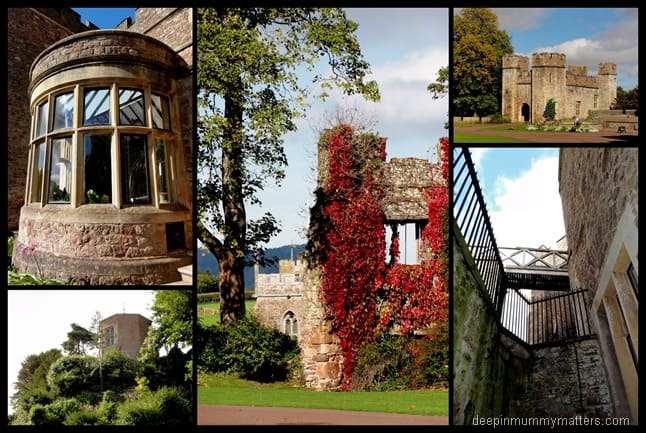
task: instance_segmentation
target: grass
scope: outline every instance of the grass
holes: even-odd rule
[[[475,134],[466,134],[454,132],[454,142],[457,143],[515,143],[528,142],[525,140],[509,137],[500,137],[483,135]]]
[[[219,308],[219,301],[214,303],[202,303],[198,304],[198,319],[203,326],[209,326],[219,324],[220,315]],[[244,301],[247,314],[254,310],[255,303],[255,299],[248,299]],[[215,314],[209,315],[199,314],[199,308],[214,309]]]
[[[246,406],[277,407],[346,410],[422,415],[448,416],[448,390],[420,390],[377,392],[332,392],[318,391],[299,387],[285,382],[266,384],[243,380],[233,376],[218,373],[200,376],[198,392],[198,404],[216,404]]]

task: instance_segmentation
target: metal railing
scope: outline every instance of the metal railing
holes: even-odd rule
[[[455,147],[453,163],[453,213],[454,219],[469,249],[497,315],[500,317],[504,296],[502,289],[505,276],[504,269],[497,247],[493,231],[475,169],[469,151],[465,148]]]
[[[548,294],[530,297],[517,290],[507,290],[501,317],[501,325],[522,341],[531,346],[565,342],[583,338],[593,335],[586,305],[586,290],[582,289],[561,294]]]
[[[467,148],[454,147],[453,164],[453,218],[469,250],[487,292],[500,324],[509,332],[529,346],[563,342],[593,335],[585,302],[586,290],[569,291],[569,282],[567,278],[567,252],[525,248],[512,252],[506,252],[505,258],[510,261],[510,269],[531,268],[532,274],[506,273],[496,241],[471,156]],[[542,291],[542,296],[528,295]],[[523,281],[528,278],[532,279],[532,284]],[[521,289],[522,287],[535,289],[530,291]],[[566,289],[567,293],[554,293]]]

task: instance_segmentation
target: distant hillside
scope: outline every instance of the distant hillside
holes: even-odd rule
[[[204,273],[209,272],[213,275],[217,275],[219,272],[217,261],[214,255],[204,248],[199,248],[197,261],[198,273]],[[292,257],[292,248],[289,244],[281,247],[266,249],[266,258],[288,259]],[[246,289],[254,289],[255,285],[253,267],[246,267],[244,273],[245,283]],[[260,268],[260,273],[278,273],[278,263]],[[295,245],[293,249],[293,257],[298,258],[304,252],[305,244]]]

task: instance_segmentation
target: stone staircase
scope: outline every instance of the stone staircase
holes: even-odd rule
[[[182,278],[179,280],[174,282],[163,284],[165,285],[180,286],[178,285],[185,286],[193,286],[193,266],[194,265],[191,264],[178,268],[178,272]]]

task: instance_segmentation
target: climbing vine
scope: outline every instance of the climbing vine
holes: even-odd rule
[[[357,351],[363,344],[372,340],[379,331],[397,324],[405,334],[425,329],[436,323],[447,321],[447,278],[446,247],[448,200],[448,161],[448,141],[445,137],[440,142],[442,159],[439,169],[443,182],[427,190],[429,220],[422,232],[422,243],[427,251],[420,265],[405,265],[397,263],[399,252],[399,240],[396,234],[392,237],[390,250],[391,262],[386,264],[384,216],[380,203],[383,196],[382,167],[385,160],[385,140],[371,134],[355,135],[351,127],[342,125],[324,134],[322,139],[327,148],[327,168],[322,191],[317,191],[322,231],[317,242],[325,248],[325,254],[318,257],[322,270],[322,298],[333,330],[339,337],[344,360],[343,375],[347,387],[356,363]]]
[[[373,135],[354,136],[352,129],[344,125],[336,128],[330,135],[328,147],[329,158],[327,183],[324,188],[327,201],[322,214],[328,219],[329,228],[326,234],[327,254],[323,264],[324,271],[322,280],[324,303],[333,328],[339,337],[344,358],[344,377],[349,379],[355,364],[356,352],[361,343],[372,336],[376,320],[376,293],[382,285],[385,266],[385,230],[383,224],[383,215],[379,202],[383,191],[379,177],[385,141]],[[367,164],[361,162],[370,152],[378,156]]]
[[[440,155],[439,174],[440,180],[425,192],[428,199],[428,221],[422,231],[422,259],[420,265],[407,265],[393,262],[386,270],[382,306],[380,311],[379,328],[384,329],[396,325],[400,327],[401,332],[406,334],[426,329],[433,325],[448,320],[448,269],[447,265],[448,213],[448,139],[444,137],[440,139]],[[394,237],[391,243],[398,246],[398,237]]]

